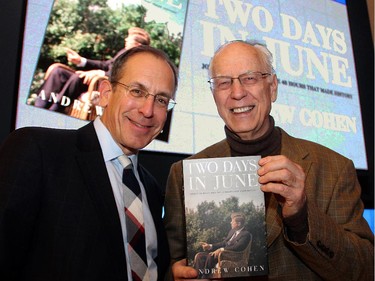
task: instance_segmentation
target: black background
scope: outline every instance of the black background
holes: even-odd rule
[[[366,208],[374,208],[374,48],[367,8],[365,0],[349,0],[347,4],[357,75],[361,104],[365,141],[367,150],[368,170],[357,170],[360,183],[362,187],[362,197]],[[1,0],[0,19],[0,143],[14,129],[15,123],[16,109],[23,37],[27,0]],[[163,153],[143,151],[140,156],[140,160],[151,172],[159,181],[163,185],[165,185],[171,163],[184,158],[188,155],[178,154]]]

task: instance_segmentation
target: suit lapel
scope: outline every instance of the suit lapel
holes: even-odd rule
[[[281,154],[284,155],[294,162],[300,165],[306,174],[307,175],[312,164],[310,160],[308,160],[308,153],[300,143],[295,141],[296,139],[288,135],[285,131],[281,130],[282,132],[282,139]],[[282,232],[282,220],[278,212],[279,205],[276,198],[273,194],[268,194],[266,202],[267,204],[266,222],[267,228],[267,242],[268,248]]]
[[[77,144],[78,150],[76,158],[77,162],[86,184],[87,190],[97,210],[97,214],[105,230],[106,235],[108,235],[107,240],[109,250],[114,259],[120,261],[122,260],[125,265],[125,259],[122,235],[121,226],[117,209],[112,189],[106,168],[97,136],[95,132],[93,124],[90,123],[78,130]]]

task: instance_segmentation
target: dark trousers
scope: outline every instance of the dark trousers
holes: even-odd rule
[[[200,252],[196,254],[194,261],[194,267],[198,272],[199,277],[201,278],[205,278],[212,277],[212,274],[218,261],[213,255],[211,257],[210,252]]]
[[[87,91],[88,87],[83,81],[75,72],[65,69],[61,67],[57,67],[52,70],[49,76],[44,82],[41,88],[37,92],[38,96],[35,102],[35,107],[45,108],[54,111],[64,111],[65,108],[73,103],[74,99],[78,98],[81,94]]]

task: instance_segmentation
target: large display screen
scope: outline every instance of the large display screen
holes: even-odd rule
[[[144,1],[108,0],[108,5],[114,10],[123,5],[142,5],[148,10],[144,21],[157,21],[167,23],[171,33],[179,33],[182,37],[179,64],[179,86],[176,96],[177,103],[170,117],[167,133],[167,138],[153,141],[146,149],[152,151],[188,154],[193,154],[224,138],[224,123],[218,115],[209,86],[207,69],[214,51],[225,42],[238,39],[249,40],[257,40],[265,43],[274,55],[274,68],[279,79],[278,97],[272,108],[272,114],[276,123],[291,135],[317,142],[334,150],[353,160],[357,169],[367,169],[367,165],[356,73],[345,1],[321,0],[311,1],[289,0],[270,0],[266,1],[246,0],[168,0]],[[30,125],[65,128],[78,128],[89,121],[34,107],[27,102],[32,94],[31,90],[46,30],[54,4],[52,0],[30,0],[28,3],[21,72],[16,128]],[[102,26],[103,31],[102,36],[106,34],[106,26]]]

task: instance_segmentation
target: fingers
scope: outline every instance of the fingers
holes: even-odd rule
[[[265,192],[271,192],[277,195],[276,197],[279,203],[282,207],[282,213],[285,218],[298,212],[302,208],[305,203],[306,198],[305,189],[305,179],[306,177],[302,167],[292,161],[283,155],[279,155],[277,156],[271,156],[263,158],[259,161],[259,165],[261,166],[258,171],[259,178],[259,182],[261,185],[261,190]]]
[[[187,260],[185,259],[179,261],[174,263],[172,267],[172,271],[173,275],[175,281],[178,280],[190,279],[195,278],[198,276],[198,272],[193,268],[188,266],[186,266]]]
[[[76,74],[79,75],[79,78],[83,79],[83,83],[88,85],[92,79],[93,78],[93,74],[89,71],[76,71]]]
[[[261,166],[258,171],[259,179],[260,184],[275,183],[280,183],[287,186],[292,186],[299,187],[304,186],[305,176],[303,169],[297,164],[293,162],[286,157],[282,155],[276,156],[271,156],[260,159],[259,164]],[[285,188],[281,187],[281,190],[285,190]]]

